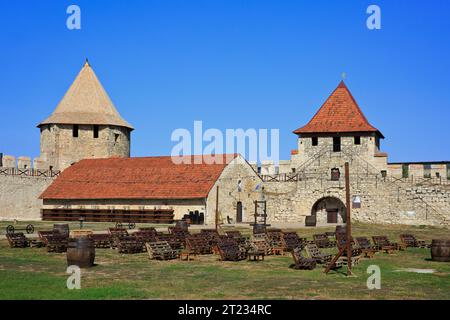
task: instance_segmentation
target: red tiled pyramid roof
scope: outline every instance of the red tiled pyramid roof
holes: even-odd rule
[[[40,199],[168,199],[191,199],[206,198],[212,188],[224,169],[237,155],[222,155],[224,164],[208,164],[203,161],[199,164],[194,164],[194,157],[188,156],[192,159],[191,164],[175,164],[170,156],[154,157],[128,158],[84,159],[65,169],[61,174],[41,195]]]
[[[294,131],[295,134],[310,133],[335,133],[358,132],[376,132],[382,137],[381,132],[370,124],[362,112],[353,96],[343,81],[341,81],[338,86],[329,97],[309,122],[304,126]]]

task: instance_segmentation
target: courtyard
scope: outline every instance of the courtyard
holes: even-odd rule
[[[121,254],[111,249],[96,249],[95,267],[81,270],[81,290],[67,290],[66,283],[68,277],[65,253],[48,253],[45,248],[10,248],[4,238],[5,228],[12,222],[2,221],[0,225],[0,299],[235,299],[239,300],[254,299],[450,299],[450,263],[431,261],[430,249],[411,248],[392,254],[377,253],[372,259],[364,259],[353,268],[354,276],[346,277],[344,268],[324,274],[323,267],[319,265],[312,271],[289,269],[293,261],[290,252],[283,256],[267,256],[264,261],[256,262],[246,260],[237,262],[219,261],[217,255],[201,255],[190,261],[171,260],[167,261],[149,260],[147,253],[131,254]],[[400,233],[411,233],[430,244],[431,239],[448,238],[450,230],[436,227],[353,223],[353,236],[387,235],[390,240],[398,242]],[[372,264],[381,268],[381,290],[368,290],[366,283],[368,276],[367,269]],[[283,230],[295,231],[302,237],[312,238],[313,234],[334,231],[334,227],[304,228],[287,229],[283,225]],[[109,223],[86,223],[84,228],[100,231],[113,226]],[[222,230],[236,229],[249,236],[252,230],[243,225],[223,226]],[[53,222],[33,222],[36,230],[50,229]],[[168,230],[166,225],[152,225],[161,230]],[[71,229],[79,229],[78,223],[70,223]],[[330,253],[336,253],[337,248],[323,250]],[[199,232],[194,228],[189,228],[190,233]]]

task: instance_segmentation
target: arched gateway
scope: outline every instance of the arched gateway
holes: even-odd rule
[[[323,197],[315,202],[312,208],[311,215],[315,217],[317,224],[326,224],[345,223],[346,213],[346,209],[345,205],[339,198],[333,197]]]

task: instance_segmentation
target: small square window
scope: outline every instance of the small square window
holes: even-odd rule
[[[341,141],[340,137],[333,137],[333,152],[340,152],[341,150]]]
[[[424,178],[431,178],[431,165],[429,164],[424,164],[423,166],[424,174]]]
[[[409,176],[409,165],[407,164],[402,164],[402,178],[408,178]]]
[[[93,136],[94,138],[98,138],[99,136],[99,127],[98,125],[94,125],[93,128]]]
[[[361,137],[359,136],[355,136],[354,139],[354,144],[356,145],[360,145],[361,143]]]
[[[312,137],[312,146],[317,146],[318,144],[318,138],[316,137]]]
[[[78,125],[74,124],[73,127],[73,137],[78,137],[79,131],[78,133],[79,129]]]

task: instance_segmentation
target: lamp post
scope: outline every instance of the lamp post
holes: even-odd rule
[[[85,219],[84,216],[80,216],[79,219],[80,229],[84,228],[83,227],[83,223]]]

